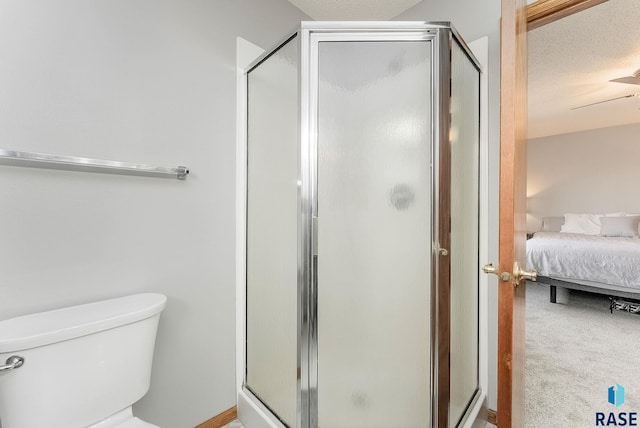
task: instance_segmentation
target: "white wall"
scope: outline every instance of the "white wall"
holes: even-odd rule
[[[170,297],[160,323],[151,391],[134,409],[141,418],[168,428],[192,427],[235,404],[235,289],[234,276],[235,226],[235,52],[237,35],[269,48],[294,29],[305,16],[285,0],[56,0],[4,0],[0,6],[0,148],[175,166],[187,165],[192,173],[185,182],[176,180],[0,166],[0,319],[85,302],[145,291],[158,291]]]
[[[640,212],[640,199],[638,195],[640,147],[637,140],[640,133],[640,123],[540,138],[529,140],[527,184],[528,206],[527,226],[529,231],[540,230],[542,216],[561,216],[566,212],[577,213]]]
[[[498,231],[499,145],[499,82],[500,50],[500,1],[494,0],[425,0],[393,19],[401,20],[450,21],[468,43],[487,35],[489,48],[489,64],[487,72],[489,79],[489,186],[488,216],[489,254],[488,260],[480,260],[481,265],[490,262],[496,262],[498,254]],[[497,291],[494,281],[490,281],[488,291],[488,326],[489,336],[488,340],[489,366],[488,407],[495,410],[497,406]]]

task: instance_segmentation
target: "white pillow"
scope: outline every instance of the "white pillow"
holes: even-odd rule
[[[575,214],[567,213],[569,214],[564,214],[565,222],[562,226],[560,232],[563,233],[573,233],[591,235],[600,235],[601,223],[600,219],[604,214]]]
[[[601,230],[600,235],[610,237],[638,237],[638,226],[640,222],[640,216],[626,216],[624,217],[601,217]]]

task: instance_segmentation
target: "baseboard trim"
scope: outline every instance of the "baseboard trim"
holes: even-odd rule
[[[488,409],[487,414],[487,422],[497,426],[497,413],[496,411],[492,409]]]
[[[198,425],[194,428],[221,428],[225,425],[237,419],[237,405],[231,408]]]

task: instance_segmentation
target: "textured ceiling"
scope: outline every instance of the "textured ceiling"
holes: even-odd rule
[[[528,44],[529,56],[529,137],[533,138],[592,129],[640,122],[640,98],[634,97],[612,101],[576,110],[570,109],[584,105],[640,92],[640,86],[613,82],[608,80],[631,75],[640,68],[640,0],[611,0],[607,2],[529,32]]]
[[[423,0],[290,0],[288,1],[316,20],[386,20],[396,16]]]

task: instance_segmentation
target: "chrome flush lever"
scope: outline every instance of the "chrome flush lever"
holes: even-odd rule
[[[16,369],[20,367],[24,364],[24,358],[20,356],[15,356],[15,355],[10,357],[6,360],[6,364],[2,366],[0,366],[0,373],[11,370]]]

